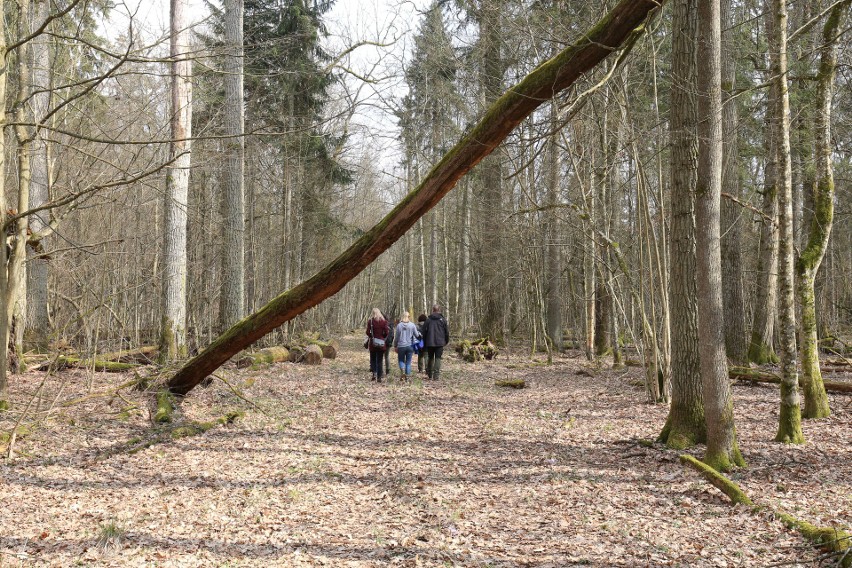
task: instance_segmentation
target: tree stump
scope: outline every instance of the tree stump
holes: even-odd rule
[[[305,348],[301,346],[295,345],[291,345],[289,350],[288,361],[294,363],[301,363],[305,354]]]
[[[305,348],[304,355],[301,362],[305,364],[312,365],[320,365],[322,361],[323,357],[323,350],[319,346],[315,344],[311,344]]]
[[[464,361],[470,362],[474,362],[482,360],[491,360],[497,356],[499,350],[487,337],[472,341],[464,340],[456,346],[456,350]]]
[[[328,359],[335,359],[339,351],[339,341],[332,339],[325,343],[318,343],[322,351],[323,358]]]

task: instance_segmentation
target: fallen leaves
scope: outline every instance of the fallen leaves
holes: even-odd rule
[[[642,371],[614,372],[599,368],[592,376],[578,375],[582,361],[558,356],[553,366],[531,365],[524,354],[468,365],[447,356],[441,381],[377,384],[365,380],[367,361],[355,338],[347,338],[337,358],[317,368],[281,363],[259,371],[232,371],[227,379],[251,405],[218,381],[211,388],[194,391],[182,407],[186,421],[206,422],[234,407],[246,410],[245,420],[191,437],[164,441],[133,454],[119,451],[98,462],[92,458],[151,431],[147,415],[141,412],[119,419],[105,396],[54,412],[51,419],[34,424],[26,438],[18,441],[19,458],[0,463],[0,557],[35,565],[150,566],[561,566],[762,566],[782,562],[812,562],[818,555],[773,519],[728,506],[726,499],[676,462],[676,453],[640,443],[657,435],[665,419],[666,407],[645,405],[643,393],[629,384]],[[777,390],[761,387],[735,387],[738,434],[750,468],[734,473],[743,490],[820,525],[852,526],[852,462],[849,458],[850,407],[835,403],[832,418],[804,423],[807,445],[796,448],[773,443]],[[56,395],[63,380],[82,389],[62,395],[70,400],[85,395],[85,382],[70,371],[44,387],[44,400]],[[107,555],[97,548],[99,534],[111,523],[123,531]],[[96,374],[92,389],[107,392],[121,384],[122,375]],[[529,388],[509,392],[494,386],[494,376],[524,379]],[[38,384],[35,376],[12,384],[16,406],[28,400],[25,384]],[[141,393],[124,393],[140,409],[148,408]]]

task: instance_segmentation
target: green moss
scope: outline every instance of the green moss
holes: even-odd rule
[[[173,395],[167,391],[161,391],[157,393],[157,410],[154,417],[154,422],[160,424],[172,422],[172,417],[175,407],[175,399]]]
[[[8,411],[11,407],[11,406],[8,400],[0,400],[0,412],[4,411]]]
[[[758,337],[753,337],[749,347],[748,356],[749,361],[758,365],[769,364],[775,364],[779,362],[779,358],[770,345],[765,344]]]
[[[700,461],[689,454],[684,454],[679,457],[681,462],[702,474],[709,482],[730,498],[733,503],[745,505],[749,507],[755,507],[755,505],[747,495],[733,482],[723,475],[715,468],[711,465]]]
[[[506,387],[510,388],[519,389],[525,388],[525,379],[501,379],[495,381],[495,385],[499,387]]]
[[[852,567],[852,535],[842,530],[831,527],[819,527],[805,521],[802,521],[785,513],[778,513],[778,518],[789,528],[796,530],[809,541],[841,556],[843,559],[840,564],[845,568]]]

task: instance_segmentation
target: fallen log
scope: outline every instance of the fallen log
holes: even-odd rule
[[[232,356],[283,324],[335,294],[404,235],[422,217],[434,207],[456,184],[458,180],[502,143],[511,132],[539,107],[570,86],[611,55],[618,59],[613,64],[620,64],[644,31],[646,22],[663,4],[662,0],[622,0],[585,33],[555,56],[537,67],[517,84],[511,87],[487,109],[482,117],[395,208],[334,260],[311,277],[275,298],[256,312],[237,323],[217,338],[201,353],[185,364],[168,382],[171,393],[184,396]]]
[[[255,352],[244,352],[235,358],[235,363],[238,368],[245,368],[265,364],[270,364],[280,362],[288,361],[290,352],[286,347],[280,346],[269,347]]]
[[[121,350],[113,352],[104,353],[99,356],[100,360],[117,362],[122,363],[128,363],[149,364],[156,361],[159,350],[158,346],[143,346],[136,349],[128,350]]]
[[[90,359],[82,359],[75,357],[60,356],[55,359],[45,362],[38,366],[36,370],[45,371],[51,370],[56,371],[68,368],[92,368],[96,371],[105,372],[123,372],[140,367],[142,365],[135,363],[126,363],[96,359],[94,361]]]
[[[495,358],[500,350],[487,338],[483,338],[473,341],[464,340],[456,346],[456,350],[463,359],[468,362],[474,362],[482,360],[491,360]]]
[[[741,367],[731,367],[729,370],[729,378],[737,380],[746,380],[754,382],[780,384],[781,380],[779,376],[774,374],[759,370]],[[847,394],[852,394],[852,382],[825,381],[824,379],[823,383],[827,392],[831,392]]]

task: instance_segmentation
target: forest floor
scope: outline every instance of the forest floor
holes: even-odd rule
[[[0,415],[0,433],[11,431],[29,403],[10,458],[0,457],[0,566],[475,566],[479,567],[644,566],[827,566],[820,553],[768,513],[756,514],[736,505],[677,460],[679,453],[639,443],[658,435],[667,414],[666,406],[646,404],[643,388],[635,386],[641,369],[594,369],[577,353],[564,354],[546,366],[544,355],[502,354],[494,362],[465,363],[446,352],[441,381],[371,383],[359,337],[348,336],[338,358],[313,367],[285,363],[252,370],[223,369],[211,387],[195,389],[183,403],[183,420],[210,421],[236,409],[246,412],[239,420],[181,439],[151,425],[149,396],[129,388],[115,390],[133,376],[68,370],[51,377],[35,372],[10,378],[15,411]],[[779,402],[777,386],[734,385],[737,433],[748,467],[731,475],[754,500],[818,525],[852,529],[852,396],[831,396],[832,417],[803,423],[807,443],[798,447],[774,443]],[[496,388],[494,381],[508,376],[526,379],[524,390]]]

